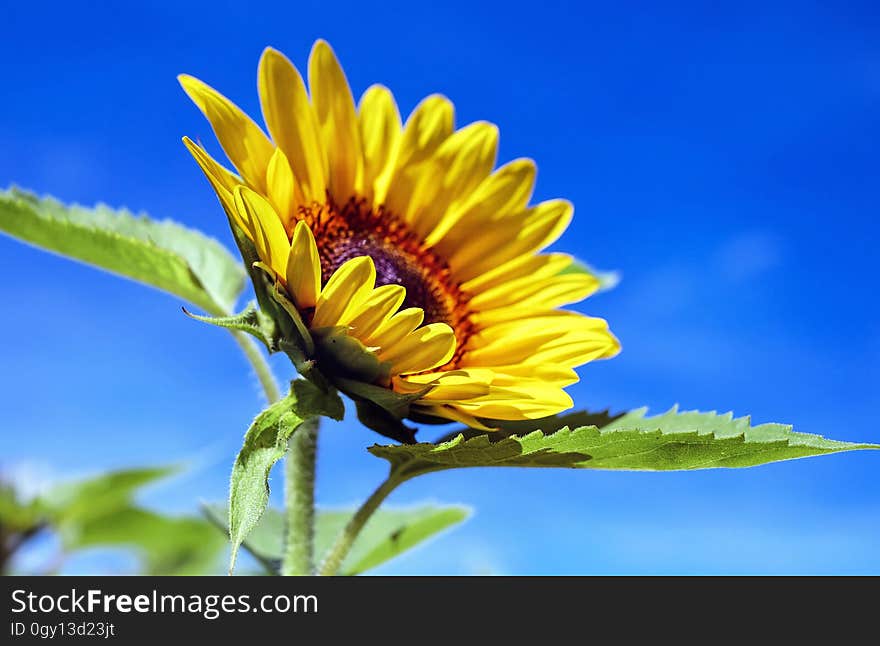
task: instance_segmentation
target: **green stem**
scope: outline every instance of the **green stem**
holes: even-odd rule
[[[278,401],[281,397],[281,393],[266,359],[251,337],[244,333],[239,331],[230,331],[250,363],[265,393],[266,398],[270,404]]]
[[[318,570],[318,574],[326,576],[332,576],[337,574],[344,560],[348,554],[355,540],[368,520],[392,491],[406,479],[392,471],[387,478],[358,509],[337,538]]]
[[[285,460],[286,543],[281,566],[281,574],[287,576],[309,575],[313,573],[314,565],[314,518],[315,512],[314,495],[316,455],[318,430],[320,418],[316,417],[306,421],[295,431],[290,440],[288,453]]]

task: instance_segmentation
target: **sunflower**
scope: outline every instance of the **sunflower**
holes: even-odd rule
[[[483,120],[455,129],[453,103],[437,94],[422,100],[403,125],[392,92],[378,84],[367,89],[356,106],[344,73],[330,45],[320,39],[313,47],[308,64],[309,91],[296,67],[277,50],[266,48],[259,63],[257,87],[269,136],[232,102],[198,79],[181,74],[179,83],[207,118],[238,175],[226,170],[188,137],[183,140],[210,182],[230,219],[253,243],[261,263],[314,338],[316,354],[342,334],[376,359],[383,370],[367,378],[373,385],[413,397],[410,417],[460,421],[477,428],[492,428],[488,420],[538,419],[556,414],[574,405],[564,388],[579,380],[573,368],[618,353],[619,345],[603,320],[556,308],[583,300],[600,286],[595,276],[573,269],[573,258],[562,253],[542,253],[569,225],[574,207],[563,199],[529,205],[536,173],[533,161],[519,158],[495,170],[498,128]]]

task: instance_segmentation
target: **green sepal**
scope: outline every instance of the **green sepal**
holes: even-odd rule
[[[329,365],[329,374],[342,375],[351,379],[371,383],[389,378],[390,371],[390,364],[383,362],[359,340],[350,335],[347,328],[342,326],[313,330],[317,358],[320,363]]]
[[[269,495],[268,479],[271,468],[286,453],[290,437],[303,422],[318,416],[341,420],[344,414],[344,405],[334,390],[324,391],[310,381],[299,379],[292,381],[289,395],[271,405],[257,416],[246,433],[243,445],[235,461],[230,482],[229,513],[229,524],[232,547],[229,570],[233,570],[238,549],[251,530],[255,527],[268,503]]]
[[[411,404],[422,397],[432,389],[431,385],[413,393],[406,394],[398,393],[392,389],[351,379],[337,378],[333,382],[339,390],[355,401],[358,419],[368,428],[386,437],[402,443],[414,443],[417,429],[404,424],[403,420],[411,416]]]
[[[274,300],[280,305],[282,309],[289,317],[297,333],[297,343],[303,350],[305,356],[309,357],[314,355],[315,349],[313,339],[298,310],[294,304],[283,294],[279,288],[279,284],[276,282],[273,287],[272,294]]]
[[[329,381],[321,372],[318,368],[316,360],[306,357],[301,347],[294,342],[282,339],[279,344],[281,350],[286,354],[293,364],[298,374],[311,382],[323,391],[329,391],[333,389],[332,385]]]
[[[367,400],[361,399],[354,399],[358,420],[366,427],[392,440],[406,444],[415,444],[415,435],[418,429],[404,424],[401,418],[397,418],[381,407]]]
[[[238,314],[232,316],[222,317],[204,316],[191,313],[186,308],[182,308],[186,315],[198,321],[226,329],[241,331],[251,335],[263,343],[270,353],[278,351],[277,327],[273,319],[265,314],[252,301],[245,310]]]
[[[260,267],[264,266],[254,245],[234,221],[231,216],[227,214],[229,225],[247,271],[252,283],[257,301],[261,310],[274,321],[277,327],[275,337],[281,339],[298,339],[299,335],[288,314],[274,298],[275,281]]]
[[[409,394],[398,393],[392,389],[360,381],[342,378],[335,378],[334,383],[342,392],[356,400],[365,400],[379,407],[398,420],[409,417],[411,404],[432,390],[432,386],[428,385],[424,388]]]
[[[419,410],[412,410],[408,417],[414,422],[424,425],[430,425],[434,426],[441,425],[447,425],[451,422],[449,419],[431,415]],[[445,441],[454,437],[460,433],[468,433],[472,431],[477,434],[482,434],[484,431],[467,428],[465,429],[457,429],[437,442]],[[491,424],[487,424],[491,427],[495,427]]]
[[[314,372],[310,372],[314,361],[314,343],[309,331],[297,309],[281,291],[275,278],[260,258],[254,245],[234,222],[233,218],[228,217],[230,227],[252,282],[259,307],[263,313],[275,323],[276,329],[273,339],[275,348],[286,353],[296,368],[298,373],[319,384],[321,380],[316,380]]]

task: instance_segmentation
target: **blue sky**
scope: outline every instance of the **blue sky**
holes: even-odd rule
[[[571,393],[581,407],[671,407],[730,410],[845,440],[880,442],[876,416],[880,356],[875,247],[880,190],[875,163],[880,131],[880,17],[869,3],[660,3],[447,3],[442,7],[419,3],[261,3],[252,7],[218,2],[124,4],[102,11],[59,3],[8,6],[0,56],[5,98],[0,104],[0,184],[13,183],[69,201],[123,205],[204,229],[231,246],[223,213],[179,139],[185,134],[213,144],[210,129],[174,81],[180,71],[200,76],[257,116],[255,69],[262,47],[274,45],[303,67],[313,39],[324,36],[335,47],[357,95],[374,81],[389,85],[406,113],[425,95],[439,90],[456,102],[458,124],[486,118],[501,126],[500,162],[526,155],[539,163],[536,198],[567,197],[577,206],[574,223],[556,246],[624,276],[618,289],[585,301],[582,311],[607,318],[625,348],[614,361],[586,366]],[[739,471],[649,474],[522,470],[472,470],[431,475],[407,484],[391,498],[396,505],[431,500],[467,503],[478,511],[466,525],[383,570],[387,573],[880,573],[880,455],[866,452],[790,462]],[[176,299],[0,238],[2,289],[0,400],[6,423],[0,435],[0,461],[62,476],[121,466],[190,460],[192,472],[152,491],[146,502],[174,511],[192,510],[199,499],[222,499],[243,429],[261,405],[257,388],[230,338],[183,317]],[[356,502],[382,478],[385,466],[362,450],[377,438],[349,421],[327,427],[321,441],[319,499],[330,506]],[[110,564],[92,559],[81,570]]]

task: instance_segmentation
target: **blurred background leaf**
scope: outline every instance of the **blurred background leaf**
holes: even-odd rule
[[[0,527],[8,533],[24,531],[39,524],[45,513],[42,501],[35,499],[23,500],[12,484],[4,481],[0,481]]]
[[[67,547],[74,550],[95,547],[117,546],[135,549],[143,566],[140,573],[150,575],[191,575],[217,573],[219,556],[227,541],[210,522],[198,517],[174,517],[135,507],[119,508],[103,517],[94,517],[79,526],[76,535],[68,539]]]
[[[380,509],[368,522],[357,538],[340,571],[344,575],[355,575],[370,570],[391,560],[451,527],[465,521],[471,514],[469,508],[463,506],[437,505],[427,505],[417,507],[397,509]],[[316,544],[319,554],[323,554],[351,517],[353,510],[321,512],[316,529]]]
[[[55,573],[70,555],[83,550],[101,548],[121,548],[133,551],[138,558],[141,574],[187,575],[217,573],[219,569],[219,556],[226,542],[213,525],[201,517],[164,515],[138,506],[133,501],[142,488],[178,471],[175,467],[160,467],[119,470],[85,479],[57,484],[42,494],[26,499],[17,492],[14,483],[0,480],[0,572],[7,573],[14,555],[37,535],[50,532],[59,538],[61,553],[47,567],[46,573]]]
[[[344,575],[356,575],[375,568],[395,558],[445,530],[466,520],[471,513],[468,507],[457,505],[423,505],[409,508],[393,509],[381,509],[375,513],[356,540],[340,571]],[[272,574],[277,573],[283,550],[285,527],[283,512],[269,507],[242,545]],[[355,509],[319,510],[316,515],[315,548],[318,562],[351,517]],[[225,504],[210,504],[203,507],[204,514],[225,534],[227,530]]]
[[[139,489],[151,483],[174,473],[176,469],[171,467],[139,468],[114,471],[91,478],[73,482],[57,484],[41,497],[42,506],[55,527],[63,531],[66,528],[75,528],[95,518],[100,518],[128,506]]]

